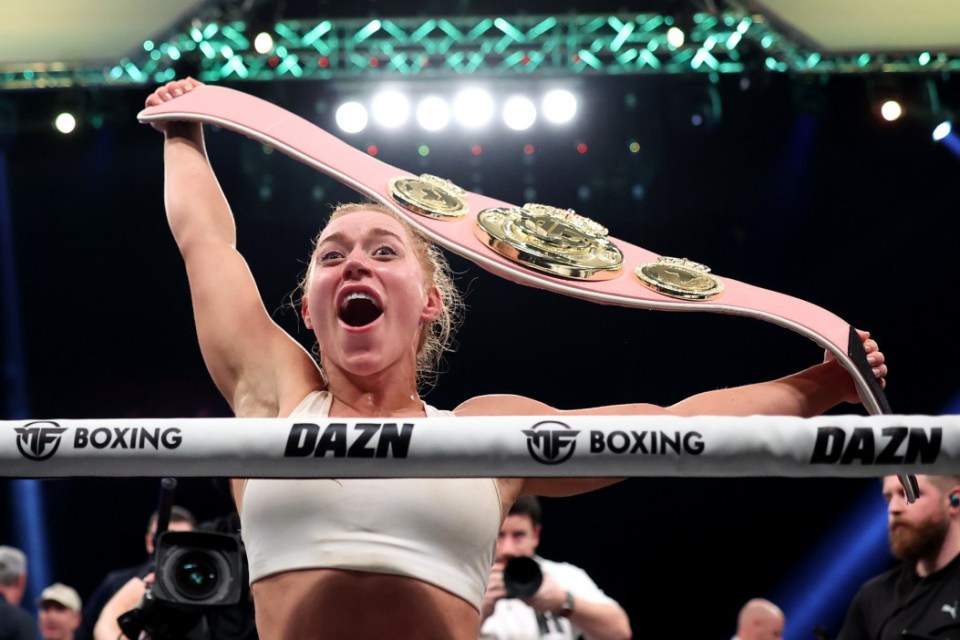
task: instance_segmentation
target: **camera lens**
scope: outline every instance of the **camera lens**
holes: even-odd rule
[[[515,598],[522,598],[534,595],[539,589],[543,580],[542,573],[538,563],[530,557],[519,556],[509,559],[504,568],[503,577],[508,597]]]
[[[207,553],[195,551],[191,551],[183,555],[176,564],[174,570],[174,578],[177,589],[184,597],[191,599],[202,599],[207,597],[218,587],[220,575],[217,565]]]

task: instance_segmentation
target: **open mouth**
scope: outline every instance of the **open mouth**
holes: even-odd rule
[[[346,296],[340,305],[339,312],[339,317],[343,322],[352,327],[361,327],[369,324],[373,322],[382,315],[382,310],[374,299],[367,294],[360,292],[354,292]]]

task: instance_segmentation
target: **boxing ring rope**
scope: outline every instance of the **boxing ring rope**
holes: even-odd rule
[[[115,419],[0,421],[0,477],[217,477],[309,478],[682,476],[687,477],[868,477],[912,473],[937,474],[960,473],[960,416],[890,415],[844,415],[803,418],[776,416],[725,417],[629,416],[530,416],[337,419],[259,418]]]

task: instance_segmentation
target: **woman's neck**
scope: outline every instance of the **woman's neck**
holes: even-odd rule
[[[333,404],[330,411],[331,415],[349,415],[361,417],[396,416],[409,416],[424,415],[424,405],[417,392],[415,384],[409,382],[409,378],[403,377],[399,380],[392,380],[389,375],[369,377],[356,377],[337,370],[328,372],[329,379],[328,390],[333,394]]]

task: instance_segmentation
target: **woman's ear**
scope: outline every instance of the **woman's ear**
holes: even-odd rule
[[[304,321],[306,328],[312,330],[312,323],[309,312],[308,302],[305,296],[301,300],[301,315]]]
[[[438,318],[442,311],[443,305],[440,291],[438,287],[434,285],[429,288],[427,292],[427,298],[421,314],[421,324],[428,325]]]

